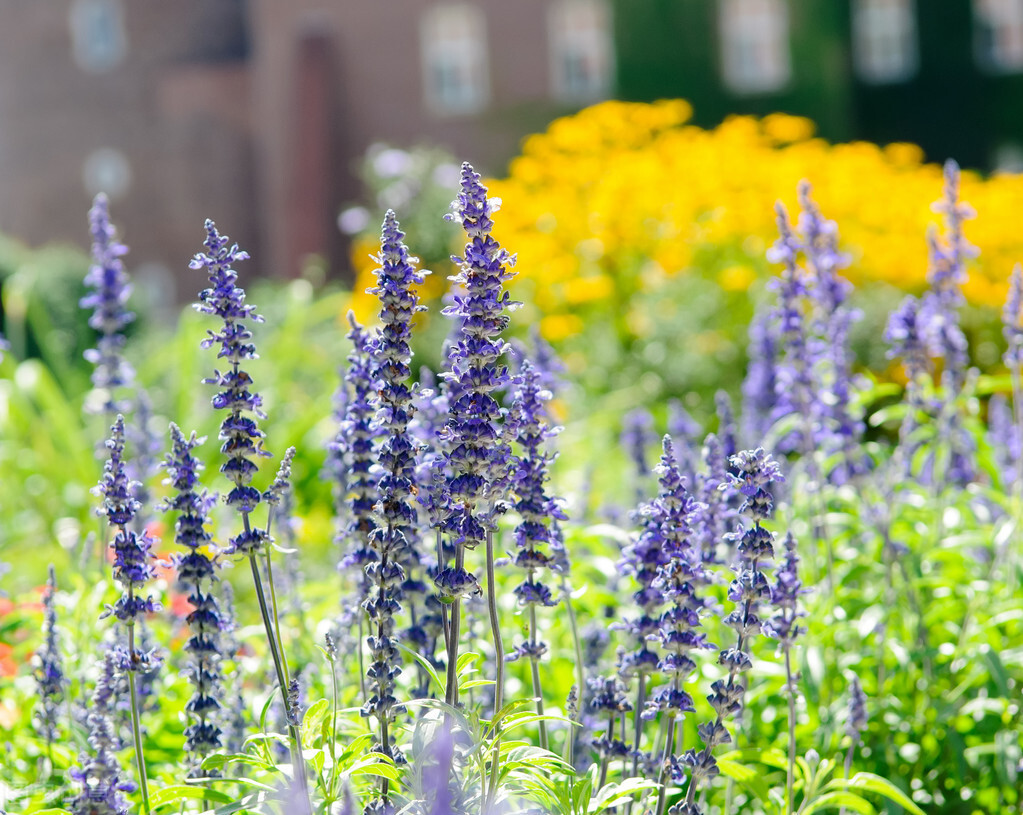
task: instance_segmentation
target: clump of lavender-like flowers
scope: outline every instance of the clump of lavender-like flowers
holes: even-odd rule
[[[521,365],[513,400],[511,423],[520,449],[512,479],[517,498],[515,509],[521,519],[515,530],[516,554],[513,563],[526,571],[525,579],[513,590],[519,605],[528,609],[528,632],[526,641],[517,645],[509,656],[509,661],[524,658],[530,660],[533,689],[538,715],[543,716],[543,704],[538,660],[547,652],[547,644],[538,638],[537,607],[551,607],[557,604],[549,588],[537,575],[551,568],[553,558],[543,550],[554,542],[551,526],[552,521],[566,519],[556,500],[548,496],[545,485],[552,456],[546,450],[546,441],[557,433],[559,429],[551,427],[545,416],[544,403],[551,398],[550,392],[542,388],[539,372],[527,359]],[[544,750],[548,748],[546,724],[540,720],[540,745]]]
[[[81,784],[81,790],[69,806],[76,815],[127,815],[129,809],[123,793],[135,791],[135,784],[122,780],[120,766],[116,754],[120,747],[115,730],[113,716],[116,704],[116,656],[109,651],[105,656],[87,715],[89,733],[88,740],[91,751],[87,759],[82,762],[81,769],[73,769],[70,774],[72,779]]]
[[[36,678],[38,702],[34,720],[39,732],[45,737],[49,752],[59,733],[59,709],[65,698],[68,681],[64,669],[64,661],[61,652],[55,604],[56,582],[55,570],[52,563],[49,567],[47,584],[43,599],[44,614],[43,631],[43,643],[34,656],[34,673]]]
[[[651,520],[648,530],[658,542],[667,559],[657,570],[651,588],[659,592],[668,607],[660,617],[656,634],[664,651],[656,666],[658,672],[669,680],[654,691],[641,715],[643,719],[651,719],[660,714],[668,720],[659,780],[661,784],[657,813],[663,813],[666,792],[664,784],[669,768],[677,759],[674,753],[677,721],[694,709],[692,697],[683,687],[684,682],[697,668],[690,651],[711,648],[703,634],[699,633],[700,615],[706,603],[696,595],[696,587],[706,582],[699,551],[694,548],[692,538],[694,520],[703,508],[688,493],[676,462],[671,437],[667,435],[663,441],[663,455],[658,469],[660,485],[659,496],[647,510]]]
[[[376,508],[382,521],[369,534],[370,561],[364,568],[372,590],[363,604],[374,630],[368,641],[372,660],[368,672],[371,694],[362,708],[363,716],[375,716],[379,725],[377,750],[392,758],[400,759],[391,737],[396,717],[406,709],[394,697],[395,680],[402,670],[395,640],[395,614],[400,611],[405,568],[419,566],[414,547],[415,510],[410,502],[415,478],[415,448],[408,429],[414,409],[409,364],[412,354],[409,344],[412,317],[421,310],[414,286],[423,284],[424,276],[415,270],[393,211],[388,211],[383,222],[376,287],[368,290],[380,298],[382,329],[374,350],[378,406],[374,424],[383,438],[378,460],[381,471]],[[389,811],[388,782],[382,779],[380,796],[371,811]]]
[[[725,624],[737,632],[737,645],[720,651],[718,661],[729,673],[712,684],[713,694],[707,698],[717,715],[714,721],[701,724],[697,730],[706,747],[700,751],[689,750],[678,763],[674,774],[677,781],[682,781],[683,767],[689,767],[690,779],[685,800],[678,810],[681,815],[698,815],[700,810],[695,801],[696,792],[701,783],[717,775],[719,771],[713,751],[718,745],[730,742],[731,737],[724,723],[726,719],[739,713],[742,708],[744,688],[739,676],[752,667],[751,639],[762,630],[762,622],[758,613],[760,605],[771,598],[771,589],[763,570],[762,561],[773,559],[773,534],[761,525],[772,515],[774,506],[771,485],[785,480],[776,461],[761,448],[739,452],[730,460],[736,471],[730,480],[745,499],[739,510],[753,523],[731,535],[737,542],[738,562],[734,568],[735,576],[728,589],[728,597],[736,606],[724,619]]]
[[[360,606],[370,590],[363,568],[374,559],[369,540],[376,525],[373,510],[377,488],[377,476],[374,471],[376,455],[374,443],[380,432],[373,421],[375,410],[373,402],[375,387],[372,356],[375,344],[369,333],[357,322],[353,313],[348,313],[350,330],[346,336],[353,343],[341,389],[344,397],[338,430],[330,449],[336,463],[335,471],[338,517],[346,520],[337,536],[344,547],[339,567],[343,570],[353,569],[359,576]]]
[[[508,383],[507,367],[498,363],[507,346],[500,336],[510,320],[503,312],[514,305],[502,285],[512,277],[514,258],[492,238],[493,214],[499,209],[500,199],[489,199],[478,175],[468,163],[462,164],[461,187],[448,218],[459,222],[469,239],[463,257],[452,258],[461,269],[453,279],[463,289],[442,313],[458,321],[458,333],[448,358],[450,370],[443,375],[448,389],[449,420],[444,430],[445,464],[450,468],[448,513],[443,526],[455,545],[454,562],[441,568],[434,581],[440,594],[450,602],[446,688],[446,702],[454,705],[458,700],[456,672],[462,596],[480,591],[477,578],[464,567],[464,553],[486,542],[489,596],[493,600],[493,528],[504,494],[511,456],[501,425],[502,411],[494,394]],[[496,708],[500,708],[504,657],[495,607],[491,616],[498,675],[495,691]]]
[[[778,649],[784,656],[786,675],[785,690],[788,696],[789,714],[789,729],[787,783],[786,787],[789,812],[794,810],[794,772],[796,748],[795,735],[796,704],[799,675],[792,667],[792,652],[796,638],[806,630],[797,621],[807,614],[799,608],[799,597],[806,592],[798,575],[799,559],[795,537],[789,532],[784,540],[784,553],[776,571],[776,582],[771,588],[771,603],[777,611],[766,625],[765,632],[778,640]]]
[[[99,334],[96,347],[85,352],[85,358],[95,366],[92,376],[94,402],[86,406],[95,411],[111,417],[128,409],[129,404],[115,396],[118,390],[134,383],[134,371],[122,354],[126,340],[124,329],[135,320],[135,315],[125,307],[132,290],[121,258],[128,252],[127,247],[116,240],[115,230],[110,221],[108,200],[102,193],[96,196],[89,214],[90,231],[92,238],[92,264],[84,283],[94,290],[81,299],[79,305],[85,309],[93,309],[88,324]]]
[[[246,321],[262,322],[253,305],[247,304],[245,291],[237,285],[237,272],[231,267],[249,256],[219,233],[213,221],[206,219],[205,251],[196,255],[190,263],[192,269],[206,269],[211,286],[200,293],[197,311],[220,318],[222,325],[218,331],[208,330],[208,337],[200,343],[204,349],[219,346],[218,359],[225,359],[231,367],[225,371],[215,370],[213,376],[202,380],[221,389],[212,399],[213,408],[228,412],[220,427],[221,451],[228,458],[219,469],[234,485],[224,500],[242,516],[242,530],[230,539],[224,553],[248,556],[270,651],[289,728],[293,768],[300,795],[308,812],[308,788],[298,726],[294,725],[288,692],[290,681],[276,617],[271,618],[271,603],[276,610],[275,597],[268,602],[256,558],[265,555],[268,577],[272,574],[267,550],[272,540],[269,529],[272,512],[268,516],[267,527],[261,527],[252,522],[251,514],[265,497],[250,483],[258,470],[257,457],[270,455],[262,449],[264,434],[256,422],[265,416],[261,409],[262,398],[252,390],[253,380],[241,363],[259,358]],[[279,497],[280,489],[271,489],[268,495]]]
[[[124,419],[118,414],[107,443],[109,454],[101,481],[94,491],[104,499],[103,509],[111,528],[117,530],[111,546],[114,551],[113,576],[125,592],[105,614],[112,614],[127,628],[127,649],[118,653],[118,668],[128,673],[135,747],[144,811],[149,812],[148,791],[142,745],[135,674],[150,671],[155,661],[154,653],[137,649],[135,627],[145,615],[159,610],[160,606],[148,594],[144,598],[138,593],[155,575],[154,557],[151,550],[154,540],[145,532],[137,533],[130,527],[140,506],[134,495],[135,485],[127,476],[124,452]]]
[[[221,747],[222,730],[217,720],[221,705],[221,653],[220,632],[223,624],[217,599],[212,590],[218,564],[209,551],[213,541],[207,529],[209,512],[215,501],[199,484],[199,473],[204,467],[191,452],[205,439],[197,439],[193,432],[187,439],[177,425],[170,424],[172,447],[163,463],[168,475],[166,481],[175,492],[164,504],[162,509],[179,513],[175,522],[175,542],[186,549],[186,553],[175,558],[179,584],[186,593],[192,608],[186,618],[192,634],[185,647],[192,658],[186,673],[195,690],[185,709],[193,720],[185,731],[185,749],[192,756],[193,770],[197,770],[203,759]]]

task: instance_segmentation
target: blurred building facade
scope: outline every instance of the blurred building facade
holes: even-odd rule
[[[679,95],[693,102],[696,123],[710,127],[730,113],[764,114],[779,110],[812,118],[828,140],[911,141],[921,146],[931,161],[953,157],[966,167],[1023,170],[1023,0],[690,0],[615,0],[618,95],[640,100]]]
[[[323,256],[335,270],[346,266],[336,216],[360,192],[355,167],[371,142],[437,143],[490,172],[500,172],[524,134],[543,128],[553,118],[610,95],[640,100],[679,95],[693,102],[698,123],[714,125],[729,113],[783,110],[812,117],[828,139],[916,140],[934,160],[950,156],[979,168],[1023,160],[1023,0],[515,0],[177,0],[171,4],[125,0],[0,0],[0,229],[33,244],[57,240],[87,245],[85,214],[94,191],[109,192],[114,218],[132,249],[131,270],[161,300],[190,300],[201,283],[186,267],[208,217],[251,252],[254,273],[294,276],[309,256]]]
[[[333,268],[344,268],[342,238],[335,221],[343,205],[359,196],[356,166],[371,142],[437,143],[486,170],[499,171],[525,133],[544,127],[551,119],[611,93],[613,69],[609,7],[605,0],[477,0],[473,2],[334,0],[177,0],[173,3],[144,3],[125,0],[0,0],[0,230],[33,244],[56,240],[87,246],[86,212],[96,191],[110,194],[113,216],[131,250],[131,271],[161,300],[190,300],[203,281],[186,268],[191,253],[200,248],[203,218],[210,217],[253,255],[249,268],[262,274],[295,275],[309,255],[324,256]]]

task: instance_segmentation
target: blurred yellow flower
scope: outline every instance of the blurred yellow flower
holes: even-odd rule
[[[518,255],[517,277],[509,283],[513,295],[528,301],[542,316],[541,329],[551,341],[567,337],[588,324],[615,319],[640,337],[651,328],[632,298],[660,287],[663,278],[686,273],[697,265],[729,291],[747,290],[756,280],[776,273],[763,254],[776,238],[775,203],[779,198],[795,219],[797,182],[808,179],[824,216],[837,222],[842,245],[854,262],[844,273],[857,286],[879,280],[913,292],[926,286],[927,256],[926,231],[940,220],[930,205],[942,196],[941,167],[924,163],[921,149],[905,142],[881,146],[863,142],[831,145],[815,136],[812,121],[788,115],[732,116],[710,131],[688,124],[693,109],[683,100],[664,100],[650,104],[608,101],[554,121],[545,132],[527,137],[506,178],[487,181],[491,194],[505,201],[493,234],[500,243]],[[1023,232],[1016,223],[1023,206],[1023,176],[1000,174],[986,179],[964,172],[961,193],[979,214],[966,224],[966,236],[982,253],[970,266],[966,296],[974,303],[1000,307],[1012,266],[1023,259]],[[372,262],[358,258],[376,250],[359,245],[354,252],[359,273],[354,307],[361,318],[369,301],[360,291],[372,282]],[[441,293],[447,269],[428,277],[431,293]]]

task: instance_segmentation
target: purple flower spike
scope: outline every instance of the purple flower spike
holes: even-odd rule
[[[135,784],[121,780],[121,769],[117,756],[120,746],[116,733],[114,718],[117,702],[115,690],[117,681],[115,670],[116,655],[109,651],[105,657],[87,715],[91,753],[81,759],[81,769],[73,769],[70,773],[72,779],[81,784],[81,791],[70,804],[70,809],[77,815],[127,815],[128,805],[123,793],[136,790]]]
[[[777,611],[768,624],[767,629],[768,633],[779,641],[779,648],[791,648],[794,641],[805,629],[798,625],[798,619],[807,615],[798,606],[799,597],[810,590],[804,588],[798,574],[799,559],[795,537],[789,532],[784,541],[784,554],[775,574],[776,581],[771,590],[771,602]]]
[[[118,415],[106,445],[109,451],[109,458],[104,468],[104,475],[93,493],[103,497],[103,512],[116,532],[111,545],[114,551],[113,575],[125,592],[106,613],[115,615],[119,620],[133,624],[143,615],[157,610],[161,607],[149,596],[143,598],[136,593],[155,576],[154,557],[151,550],[154,541],[147,533],[137,533],[128,528],[141,506],[134,496],[136,484],[128,479],[124,455],[124,419]],[[137,654],[132,654],[133,661]]]
[[[64,700],[68,681],[65,675],[63,658],[61,652],[54,597],[56,590],[56,580],[54,566],[50,564],[46,591],[43,597],[44,615],[43,635],[45,640],[34,656],[34,671],[37,687],[38,704],[34,720],[39,732],[51,743],[58,737],[61,706]]]
[[[500,424],[503,412],[493,394],[506,386],[509,381],[507,367],[498,363],[507,346],[500,336],[510,320],[505,311],[517,306],[502,285],[513,277],[514,256],[502,248],[491,235],[494,214],[500,206],[500,199],[488,199],[479,176],[468,163],[462,164],[461,189],[447,218],[460,223],[469,239],[462,257],[452,257],[461,270],[451,280],[462,287],[442,314],[458,321],[459,329],[449,355],[450,370],[443,375],[448,388],[449,418],[444,434],[446,462],[452,473],[449,483],[451,508],[443,527],[462,547],[473,549],[483,542],[499,513],[510,465],[510,449]]]
[[[199,293],[200,302],[194,306],[200,312],[218,317],[224,324],[219,331],[208,330],[208,337],[200,343],[203,348],[219,347],[218,358],[226,360],[231,366],[225,373],[215,369],[213,376],[203,380],[204,384],[212,384],[222,389],[212,400],[214,408],[228,412],[220,427],[221,450],[228,458],[219,470],[235,485],[226,497],[227,504],[243,514],[251,513],[261,501],[261,493],[250,484],[258,468],[255,458],[270,455],[262,449],[264,435],[255,421],[266,417],[261,410],[262,398],[252,391],[253,379],[241,366],[244,361],[258,359],[251,333],[243,321],[262,322],[254,306],[245,303],[245,290],[236,285],[237,273],[232,267],[239,260],[247,259],[248,255],[218,232],[213,221],[207,219],[205,226],[207,236],[204,242],[205,251],[196,255],[190,263],[192,269],[206,269],[211,286]],[[261,550],[266,544],[266,533],[254,527],[230,540],[225,552],[245,554]]]
[[[849,696],[848,718],[845,731],[852,741],[852,747],[862,742],[862,735],[868,727],[868,720],[866,708],[867,698],[862,688],[858,677],[853,675],[850,681]]]
[[[912,296],[907,296],[889,317],[884,336],[885,341],[890,345],[888,358],[898,358],[902,360],[906,377],[911,384],[927,373],[930,363],[924,336],[924,329],[920,312],[920,301]]]
[[[640,484],[650,473],[650,468],[647,458],[647,450],[657,439],[653,428],[654,422],[653,418],[649,411],[644,408],[636,408],[625,415],[620,438],[620,443],[634,465],[634,472],[637,478],[637,493],[642,497],[644,492]]]
[[[777,376],[778,342],[769,314],[756,314],[750,325],[748,351],[749,363],[746,376],[742,385],[744,430],[746,437],[752,439],[763,438],[772,425],[778,399],[776,382]]]
[[[333,447],[340,460],[344,462],[345,474],[344,490],[337,491],[339,517],[347,517],[347,524],[338,535],[338,541],[343,544],[344,554],[339,564],[340,570],[357,569],[362,602],[369,588],[362,568],[374,558],[368,542],[376,523],[373,512],[377,491],[377,477],[374,471],[379,430],[373,423],[375,408],[373,401],[376,387],[372,369],[373,339],[355,319],[354,313],[348,312],[350,330],[346,337],[353,343],[342,387],[345,393],[344,412]]]
[[[221,633],[227,624],[222,615],[213,587],[219,563],[207,553],[213,542],[207,530],[208,515],[215,501],[199,484],[199,474],[204,467],[192,451],[206,440],[192,433],[187,439],[175,423],[170,425],[172,447],[163,463],[167,475],[166,482],[175,492],[164,503],[161,509],[178,513],[175,523],[175,541],[185,552],[174,557],[180,589],[185,592],[192,607],[186,619],[192,634],[185,646],[190,658],[185,672],[194,689],[185,709],[192,721],[185,730],[185,749],[191,755],[194,769],[198,770],[203,759],[221,747],[223,733],[217,722],[222,696],[222,650]]]
[[[731,464],[735,472],[729,476],[731,483],[746,498],[739,511],[748,515],[753,524],[745,531],[741,527],[729,537],[736,543],[738,561],[734,567],[735,577],[728,588],[728,596],[735,604],[735,608],[724,618],[724,624],[736,630],[737,640],[735,645],[719,652],[718,663],[727,670],[727,675],[712,684],[713,693],[707,698],[717,715],[715,720],[701,723],[697,730],[705,746],[700,752],[690,750],[678,759],[676,770],[683,775],[683,767],[688,768],[690,779],[683,811],[696,813],[695,792],[702,781],[711,778],[719,772],[713,750],[719,745],[731,742],[731,737],[724,723],[728,717],[737,715],[743,707],[744,685],[739,679],[740,674],[752,668],[751,640],[762,630],[763,624],[758,614],[759,606],[771,597],[771,590],[760,561],[773,558],[773,534],[761,526],[761,522],[770,517],[773,510],[773,499],[769,488],[775,483],[783,480],[777,463],[761,448],[741,452],[732,457]]]
[[[671,438],[667,435],[663,441],[663,455],[658,470],[660,477],[660,491],[657,499],[647,510],[656,521],[657,536],[668,560],[658,568],[652,585],[669,605],[659,620],[657,635],[665,652],[657,664],[657,669],[669,679],[668,683],[659,687],[647,703],[643,718],[650,719],[662,711],[674,719],[694,710],[691,696],[682,689],[682,684],[697,667],[690,655],[691,650],[711,648],[704,635],[698,633],[701,612],[706,605],[696,594],[696,587],[707,582],[699,552],[693,545],[693,526],[704,507],[689,495],[677,467]]]
[[[1014,268],[1010,280],[1009,292],[1002,315],[1003,331],[1007,344],[1007,349],[1002,358],[1009,369],[1019,369],[1023,364],[1023,267],[1017,264]]]
[[[382,227],[376,286],[367,291],[380,299],[382,328],[374,349],[374,377],[379,405],[372,427],[383,439],[377,459],[381,472],[376,509],[382,522],[369,533],[370,562],[365,565],[365,573],[373,588],[363,604],[376,633],[369,638],[372,662],[367,671],[371,696],[362,707],[362,716],[375,716],[380,723],[380,743],[374,749],[394,758],[399,758],[391,741],[394,719],[406,709],[394,697],[395,680],[402,670],[394,633],[394,616],[400,610],[408,575],[420,569],[421,561],[415,546],[415,510],[411,502],[415,481],[415,445],[408,427],[414,413],[414,391],[410,383],[411,325],[414,315],[422,309],[416,287],[424,282],[424,273],[416,270],[393,211],[387,211]],[[408,587],[416,589],[422,583],[418,580]]]
[[[550,589],[539,580],[536,572],[551,568],[553,558],[543,549],[553,546],[552,522],[566,519],[556,500],[547,495],[545,484],[553,457],[546,449],[547,441],[558,433],[560,428],[551,427],[545,414],[544,404],[552,398],[551,393],[542,387],[540,371],[528,360],[523,359],[511,410],[511,423],[521,450],[512,479],[514,491],[518,498],[515,508],[521,519],[515,531],[515,539],[518,550],[514,560],[515,564],[526,571],[526,578],[513,590],[521,606],[556,606]],[[547,645],[536,638],[535,627],[531,624],[529,641],[516,647],[509,660],[525,657],[536,659],[546,652]]]
[[[128,403],[115,398],[116,389],[132,385],[135,372],[122,355],[126,339],[123,330],[136,318],[125,306],[132,290],[121,258],[128,252],[127,247],[116,240],[116,232],[109,218],[108,200],[104,194],[98,194],[89,213],[90,230],[92,238],[92,263],[84,284],[94,290],[79,301],[80,308],[94,310],[88,324],[99,334],[96,348],[85,351],[85,358],[95,366],[91,381],[99,401],[91,409],[111,416],[128,409]]]
[[[934,211],[944,216],[946,234],[942,240],[933,229],[928,235],[930,266],[928,272],[929,290],[924,296],[920,312],[925,315],[926,339],[930,354],[943,360],[953,391],[958,393],[962,386],[968,361],[967,343],[959,324],[958,308],[965,302],[961,289],[966,280],[966,263],[979,253],[965,238],[963,231],[964,222],[976,215],[969,205],[959,200],[959,188],[960,174],[958,165],[949,159],[944,166],[944,193],[942,199],[933,205]]]
[[[803,417],[803,425],[800,430],[779,441],[778,447],[781,452],[810,449],[819,424],[815,385],[813,375],[813,360],[809,337],[810,329],[807,313],[807,276],[797,263],[798,253],[803,247],[791,227],[787,212],[780,202],[776,205],[777,223],[780,237],[767,254],[768,261],[784,265],[780,275],[771,284],[777,295],[777,305],[772,316],[777,337],[779,358],[775,369],[776,402],[772,422],[793,414]],[[729,456],[734,454],[725,447]]]

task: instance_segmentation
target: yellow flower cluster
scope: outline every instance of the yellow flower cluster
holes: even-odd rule
[[[693,109],[685,100],[666,100],[650,104],[609,101],[552,122],[546,132],[528,137],[505,179],[487,181],[491,194],[504,199],[494,236],[519,257],[512,295],[525,303],[549,339],[557,340],[580,331],[585,321],[617,315],[631,333],[642,335],[649,316],[630,311],[634,293],[655,291],[670,277],[698,267],[729,291],[746,290],[755,280],[775,273],[763,256],[777,235],[774,206],[779,198],[795,218],[797,182],[807,179],[825,216],[838,222],[842,246],[853,258],[845,274],[858,286],[878,279],[910,292],[925,287],[927,266],[926,232],[941,221],[930,205],[942,196],[941,167],[924,163],[920,148],[900,142],[883,147],[863,142],[833,145],[814,137],[814,125],[807,119],[776,113],[763,118],[736,115],[710,131],[688,124]],[[1017,225],[1023,206],[1023,177],[1003,174],[984,179],[970,172],[963,173],[961,194],[979,213],[966,227],[966,237],[982,251],[970,268],[965,293],[970,302],[1001,307],[1012,265],[1023,260],[1023,231]],[[362,291],[373,283],[375,236],[365,236],[353,248],[357,277],[352,306],[360,316],[370,318],[376,302]],[[425,297],[440,297],[450,269],[434,269]]]
[[[940,221],[930,205],[942,195],[941,167],[926,163],[915,145],[831,144],[814,137],[812,122],[778,113],[761,119],[736,115],[710,131],[687,124],[692,108],[682,99],[646,104],[608,101],[552,123],[546,132],[527,138],[506,179],[490,182],[491,193],[505,201],[494,237],[520,256],[512,295],[534,306],[547,338],[555,340],[580,330],[583,318],[598,312],[626,314],[631,295],[713,258],[711,270],[724,288],[745,290],[756,277],[772,273],[762,256],[776,236],[774,205],[779,198],[795,216],[797,182],[807,179],[825,216],[838,222],[842,244],[854,259],[846,274],[856,285],[879,279],[910,291],[924,287],[927,267],[926,231]],[[965,295],[974,303],[1001,305],[1012,265],[1023,260],[1023,232],[1016,221],[1023,210],[1023,176],[999,175],[986,179],[964,172],[961,195],[977,209],[978,219],[967,224],[966,237],[981,249],[980,259],[972,265]]]

